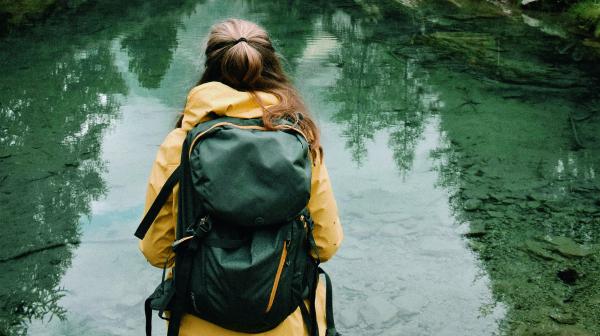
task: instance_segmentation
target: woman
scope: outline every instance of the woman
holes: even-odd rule
[[[167,178],[180,163],[181,147],[187,132],[199,123],[223,116],[242,118],[262,118],[265,127],[272,128],[276,119],[287,119],[295,123],[307,136],[311,148],[313,165],[312,170],[311,193],[308,207],[314,222],[314,236],[321,262],[330,259],[339,247],[343,236],[331,187],[320,146],[318,129],[294,88],[284,73],[267,33],[254,23],[237,19],[229,19],[214,26],[209,35],[206,50],[205,71],[197,86],[189,93],[184,111],[175,128],[165,139],[159,150],[151,172],[146,202],[147,212]],[[175,238],[177,199],[172,196],[178,192],[176,188],[140,244],[141,251],[152,265],[162,268],[165,264],[172,266],[172,244]],[[243,334],[228,330],[192,315],[185,315],[181,321],[180,335],[226,336]],[[299,308],[274,329],[257,335],[280,335],[293,336],[308,335],[301,313]],[[325,335],[325,292],[323,284],[319,283],[317,291],[316,310],[321,335]]]

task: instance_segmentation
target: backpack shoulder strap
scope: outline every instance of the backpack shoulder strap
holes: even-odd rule
[[[167,200],[176,184],[179,182],[181,175],[181,169],[179,165],[169,177],[161,189],[159,193],[149,209],[142,220],[135,232],[135,236],[140,239],[143,239],[156,218],[158,214]]]

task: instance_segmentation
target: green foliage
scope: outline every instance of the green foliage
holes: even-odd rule
[[[596,0],[585,0],[576,4],[569,9],[569,14],[574,17],[576,23],[582,26],[589,31],[593,33],[596,38],[600,38],[600,1]]]
[[[572,6],[569,10],[569,12],[579,19],[591,23],[596,23],[600,18],[600,1],[596,0],[586,0],[578,3]]]
[[[57,4],[58,0],[24,0],[20,1],[0,0],[0,12],[3,12],[7,14],[9,23],[17,25],[29,19],[38,18],[44,14],[50,9]]]
[[[91,2],[88,0],[21,0],[17,1],[11,0],[0,0],[0,36],[4,35],[13,29],[23,27],[31,24],[35,22],[43,21],[55,13],[63,12],[69,9],[75,9],[80,7],[85,4]]]

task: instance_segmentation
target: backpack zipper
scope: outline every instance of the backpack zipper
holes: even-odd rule
[[[303,228],[304,226],[305,231],[308,231],[308,225],[304,215],[300,215],[299,218],[302,223],[303,223]]]
[[[272,287],[267,307],[265,313],[268,313],[271,309],[272,308],[279,283],[280,282],[281,274],[283,270],[287,256],[287,252],[288,240],[285,240],[284,243],[282,252],[277,270],[274,281],[273,287]]]
[[[216,123],[206,130],[197,135],[193,140],[190,146],[188,156],[190,157],[195,146],[198,141],[202,137],[210,131],[218,127],[225,126],[232,126],[241,129],[252,129],[257,130],[268,131],[268,129],[264,127],[258,126],[249,125],[247,126],[239,125],[229,122],[220,122]],[[287,125],[280,125],[278,129],[285,129],[292,130],[298,133],[307,139],[304,133],[300,130],[294,127]]]

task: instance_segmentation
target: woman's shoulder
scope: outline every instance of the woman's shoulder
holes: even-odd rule
[[[192,88],[188,93],[188,99],[193,98],[198,95],[217,95],[225,91],[235,91],[230,87],[220,82],[216,81],[212,81],[206,83],[200,84]]]
[[[175,128],[166,136],[159,148],[156,161],[163,166],[168,166],[179,165],[180,161],[182,144],[186,137],[186,133],[183,129],[179,128]]]

